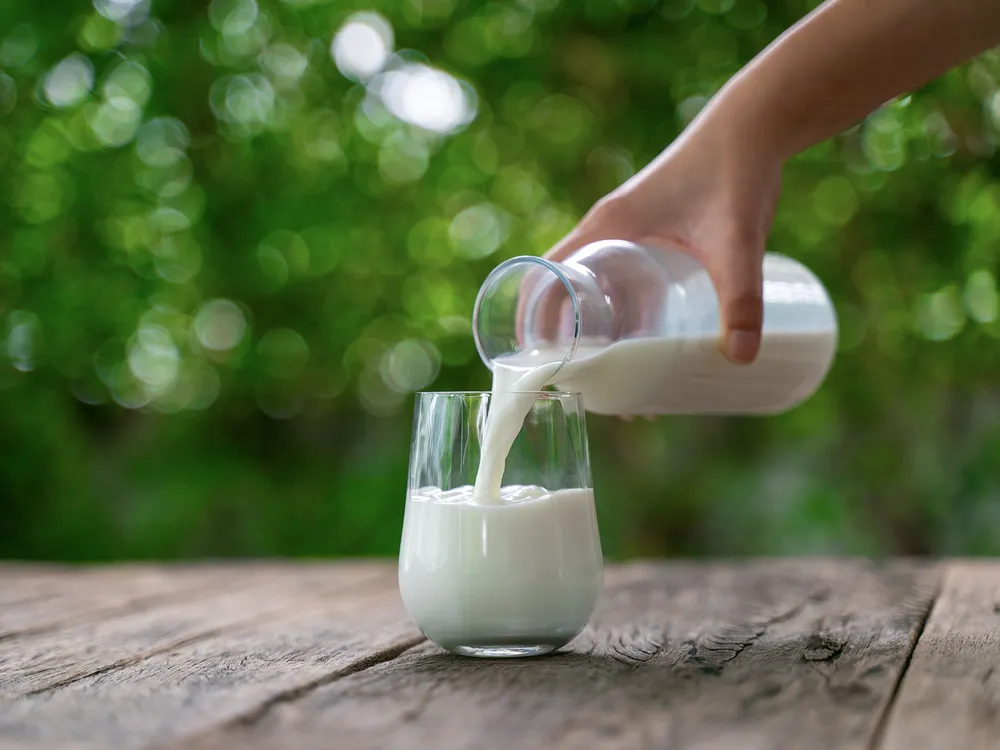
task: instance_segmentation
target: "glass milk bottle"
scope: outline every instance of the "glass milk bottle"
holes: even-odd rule
[[[550,381],[561,390],[581,393],[587,411],[612,415],[700,414],[771,414],[783,412],[803,402],[817,390],[829,370],[837,343],[837,320],[830,298],[820,281],[801,263],[777,254],[766,254],[763,264],[763,331],[759,357],[750,365],[735,365],[725,358],[720,348],[721,326],[717,294],[705,268],[689,255],[676,250],[643,247],[626,241],[610,240],[587,245],[559,263],[532,256],[515,257],[494,268],[481,287],[474,310],[473,327],[477,347],[484,362],[496,374],[497,370],[526,371],[544,365],[558,368]]]

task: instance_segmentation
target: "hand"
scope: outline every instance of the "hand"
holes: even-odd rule
[[[573,230],[545,256],[560,261],[585,244],[604,239],[622,239],[653,247],[673,247],[689,254],[705,266],[718,292],[723,329],[720,343],[723,353],[734,363],[747,364],[756,358],[760,345],[762,317],[762,262],[779,195],[782,159],[749,138],[739,137],[739,123],[719,112],[704,112],[674,143],[644,169],[595,205]]]

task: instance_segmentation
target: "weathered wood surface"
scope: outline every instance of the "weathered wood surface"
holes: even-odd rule
[[[946,571],[941,591],[919,640],[888,722],[885,746],[888,750],[912,750],[916,748],[1000,748],[1000,565],[995,563],[969,562],[950,566]]]
[[[609,568],[605,595],[587,631],[557,656],[533,660],[487,662],[453,657],[425,641],[404,615],[391,564],[270,564],[72,568],[0,565],[0,748],[213,750],[281,748],[663,748],[853,748],[1000,748],[1000,564],[787,560],[725,563],[639,563]]]

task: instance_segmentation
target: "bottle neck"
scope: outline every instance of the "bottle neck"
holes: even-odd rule
[[[489,274],[478,294],[473,314],[473,330],[477,348],[484,363],[492,370],[495,359],[520,355],[530,355],[564,363],[574,358],[582,340],[596,343],[612,341],[613,312],[610,301],[589,269],[573,262],[560,263],[532,256],[520,256],[501,263]]]

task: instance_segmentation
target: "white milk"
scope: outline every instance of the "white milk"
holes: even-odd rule
[[[602,558],[591,489],[567,489],[550,492],[538,487],[505,486],[497,503],[484,504],[476,500],[472,486],[444,492],[436,488],[422,488],[409,493],[400,557],[399,582],[403,600],[412,619],[430,639],[446,648],[519,646],[560,647],[577,635],[587,623],[602,585]]]
[[[548,362],[537,358],[523,366],[495,366],[488,415],[481,443],[481,457],[475,487],[477,501],[484,503],[495,503],[499,497],[506,458],[524,422],[536,399],[535,393],[550,383],[559,366],[560,361]]]
[[[587,411],[615,415],[674,414],[763,414],[783,411],[809,396],[822,379],[836,341],[834,332],[768,334],[764,338],[759,357],[752,366],[735,366],[721,355],[717,336],[623,340],[605,348],[580,348],[574,360],[560,367],[562,353],[534,351],[494,362],[493,392],[482,440],[481,459],[475,486],[446,491],[430,487],[412,491],[408,499],[400,561],[400,587],[409,614],[428,637],[447,648],[516,645],[561,646],[577,634],[586,623],[601,586],[601,553],[591,489],[563,489],[551,492],[539,487],[501,487],[506,458],[538,391],[553,382],[561,390],[581,392]]]
[[[750,365],[734,365],[721,354],[718,336],[647,338],[618,341],[607,347],[580,347],[574,359],[559,368],[563,352],[534,350],[494,361],[493,388],[475,494],[481,503],[495,502],[501,486],[505,459],[534,400],[530,393],[518,394],[507,391],[537,391],[554,382],[558,389],[582,394],[586,411],[608,415],[721,414],[768,414],[787,410],[809,396],[823,377],[837,338],[834,331],[775,333],[764,336],[758,358]]]
[[[724,414],[772,414],[787,410],[808,397],[824,378],[837,339],[835,331],[769,333],[764,336],[758,358],[751,365],[734,365],[721,354],[718,336],[643,338],[618,341],[606,347],[579,347],[575,357],[555,374],[554,383],[561,390],[582,393],[586,411],[605,415]],[[501,359],[494,363],[494,387],[553,359],[553,354],[538,350]]]

